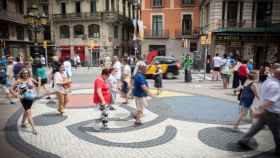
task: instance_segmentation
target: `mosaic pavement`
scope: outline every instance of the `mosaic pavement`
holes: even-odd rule
[[[130,113],[136,110],[133,100],[127,105],[121,105],[121,99],[118,100],[115,106],[117,110],[110,112],[109,130],[102,130],[98,119],[100,115],[98,109],[91,104],[91,97],[92,93],[91,89],[73,90],[65,116],[58,116],[56,109],[56,105],[45,100],[41,100],[36,102],[33,107],[34,122],[37,126],[39,134],[36,136],[32,135],[30,128],[26,129],[19,128],[22,112],[21,110],[17,111],[8,121],[6,127],[6,139],[17,149],[31,157],[54,158],[61,157],[90,158],[95,157],[118,158],[136,158],[147,157],[168,158],[172,157],[185,158],[211,158],[246,157],[251,158],[264,157],[273,157],[268,151],[273,149],[273,145],[271,134],[265,130],[259,134],[254,141],[260,142],[256,145],[256,149],[251,151],[245,151],[236,147],[236,142],[249,127],[249,123],[241,125],[241,131],[232,130],[230,125],[238,117],[238,106],[234,103],[203,96],[196,96],[177,92],[165,91],[159,96],[149,100],[149,105],[145,111],[143,120],[144,124],[136,127],[133,125],[134,121]]]

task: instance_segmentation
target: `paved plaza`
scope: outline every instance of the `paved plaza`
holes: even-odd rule
[[[182,158],[274,158],[272,151],[274,147],[271,133],[266,129],[259,133],[251,143],[257,147],[253,150],[243,150],[236,145],[236,141],[250,128],[250,122],[244,121],[240,127],[240,130],[233,130],[232,125],[238,116],[239,108],[233,96],[229,96],[229,91],[220,89],[216,82],[197,82],[186,85],[180,79],[169,81],[164,81],[164,89],[161,95],[149,99],[149,105],[145,111],[143,120],[144,124],[140,126],[134,126],[134,121],[131,114],[135,109],[134,101],[131,99],[128,105],[121,105],[122,100],[119,96],[115,106],[116,110],[110,112],[109,130],[102,129],[98,119],[100,115],[98,108],[92,105],[92,76],[87,78],[83,75],[89,72],[83,69],[75,73],[73,89],[70,98],[70,102],[66,109],[65,116],[60,116],[57,112],[57,106],[54,99],[50,101],[45,99],[38,100],[32,107],[35,125],[37,126],[38,136],[33,135],[30,128],[24,129],[19,127],[22,115],[22,110],[19,105],[0,106],[1,108],[8,112],[14,109],[3,124],[3,135],[1,135],[1,145],[7,146],[11,146],[10,157],[23,157],[46,158],[56,158],[60,157],[71,158],[148,158],[172,158],[170,157]],[[216,91],[216,93],[207,95],[206,91]],[[4,104],[5,99],[1,94],[1,104]],[[92,70],[92,73],[100,71]]]

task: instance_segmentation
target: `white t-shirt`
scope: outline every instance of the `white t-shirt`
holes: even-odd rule
[[[70,62],[68,61],[64,61],[63,65],[64,64],[65,71],[69,78],[70,77],[72,76],[72,67]]]
[[[280,81],[277,79],[273,77],[268,77],[268,79],[262,84],[261,91],[261,97],[262,101],[269,101],[273,102],[273,105],[269,108],[267,109],[268,111],[280,114]]]
[[[219,67],[224,64],[224,63],[223,59],[219,56],[215,56],[213,59],[214,65],[213,63],[214,67]]]
[[[121,79],[122,69],[122,64],[118,61],[117,60],[113,66],[114,70],[115,68],[117,72],[116,73],[116,77],[119,81]]]
[[[65,89],[64,89],[63,85],[60,84],[63,83],[64,81],[64,79],[66,76],[64,73],[63,76],[60,72],[56,72],[54,75],[54,89],[59,92],[64,93],[65,93]]]

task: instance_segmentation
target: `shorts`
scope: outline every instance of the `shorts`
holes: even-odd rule
[[[25,111],[29,110],[30,109],[31,109],[33,102],[33,100],[21,99],[21,103]]]
[[[228,74],[221,74],[221,76],[224,80],[225,79],[229,80],[230,79],[230,75]]]
[[[214,67],[213,69],[214,71],[218,71],[219,72],[220,71],[220,67]]]
[[[135,95],[135,99],[136,107],[137,111],[143,111],[144,107],[148,106],[147,98],[145,97],[136,97]]]

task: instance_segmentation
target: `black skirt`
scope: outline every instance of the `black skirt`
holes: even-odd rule
[[[154,87],[157,88],[162,88],[162,77],[160,75],[156,75],[154,81]]]

